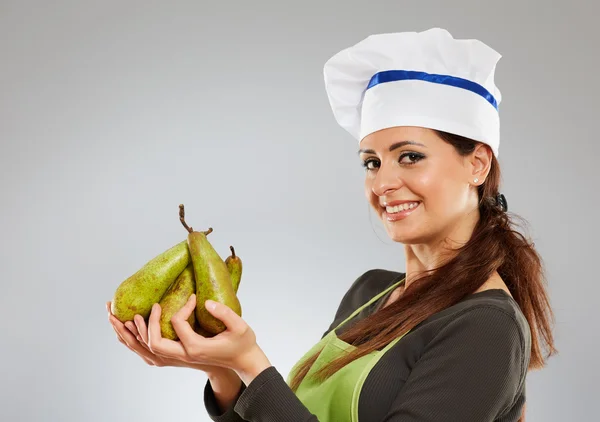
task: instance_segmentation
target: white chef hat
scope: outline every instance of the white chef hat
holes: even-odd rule
[[[499,121],[498,106],[501,100],[501,94],[494,82],[495,67],[501,55],[481,41],[473,39],[455,40],[446,29],[433,28],[422,32],[406,32],[371,35],[357,44],[341,51],[328,60],[324,66],[324,75],[326,90],[333,113],[338,123],[360,142],[367,135],[378,130],[395,126],[417,126],[440,130],[470,138],[488,144],[497,158],[499,147]]]

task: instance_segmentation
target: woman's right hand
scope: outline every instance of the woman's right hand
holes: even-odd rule
[[[211,378],[221,375],[225,375],[230,376],[229,372],[234,372],[227,368],[205,365],[191,364],[181,361],[157,355],[151,351],[148,345],[148,331],[144,320],[141,315],[134,316],[134,322],[128,321],[124,324],[115,317],[111,311],[111,301],[106,303],[109,320],[113,327],[117,335],[118,340],[131,350],[142,358],[148,365],[160,367],[188,367],[200,370],[206,373]]]
[[[106,302],[109,320],[113,327],[117,335],[118,340],[131,350],[142,358],[148,365],[162,367],[188,367],[194,369],[200,370],[206,373],[210,382],[216,402],[221,410],[223,412],[234,404],[239,391],[243,383],[236,372],[228,368],[221,367],[187,363],[177,359],[172,359],[157,355],[151,351],[148,345],[148,330],[142,315],[135,315],[134,322],[128,321],[124,324],[115,317],[111,311],[111,302]]]

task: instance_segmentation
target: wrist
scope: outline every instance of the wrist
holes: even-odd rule
[[[261,373],[266,369],[272,366],[272,365],[260,347],[257,344],[256,348],[244,356],[235,370],[235,372],[242,381],[247,386]]]
[[[224,380],[234,381],[239,378],[235,371],[229,368],[222,367],[218,367],[214,366],[209,370],[204,370],[208,378],[211,382],[215,381]]]
[[[207,374],[208,378],[215,395],[223,400],[229,400],[234,398],[238,393],[241,386],[242,382],[235,372],[223,371],[221,372],[217,371],[213,371]]]
[[[242,386],[242,382],[235,372],[226,368],[221,368],[207,372],[210,385],[213,392],[214,398],[222,414],[234,404]]]

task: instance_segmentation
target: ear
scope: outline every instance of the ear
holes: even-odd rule
[[[468,166],[470,178],[470,183],[472,183],[475,178],[479,179],[478,185],[482,184],[485,180],[490,171],[493,154],[492,150],[487,144],[479,143],[475,148],[475,150],[469,155]]]

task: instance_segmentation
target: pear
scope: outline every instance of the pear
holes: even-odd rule
[[[242,262],[240,258],[235,253],[233,246],[230,246],[230,248],[232,255],[225,260],[225,263],[228,268],[230,275],[232,279],[232,284],[235,294],[237,292],[241,278],[242,266]],[[209,332],[204,329],[198,324],[197,319],[194,318],[195,323],[194,327],[194,331],[204,337],[213,337],[216,335]]]
[[[194,276],[193,268],[191,261],[166,292],[159,303],[161,307],[160,325],[162,337],[172,340],[178,340],[179,338],[171,323],[171,319],[175,313],[179,311],[187,302],[191,295],[195,293],[196,287]],[[188,322],[193,329],[196,320],[194,311],[188,319]]]
[[[218,334],[226,330],[225,324],[209,312],[205,307],[205,301],[209,299],[226,305],[241,317],[242,313],[241,305],[234,291],[230,273],[225,263],[212,246],[206,237],[214,230],[210,228],[206,231],[195,231],[186,224],[184,217],[184,208],[183,203],[180,207],[180,221],[188,231],[187,241],[196,281],[196,296],[197,304],[195,314],[201,328],[213,334]]]
[[[195,317],[195,322],[194,331],[201,336],[211,338],[209,337],[214,337],[216,334],[208,332],[200,326],[196,318]]]
[[[242,262],[238,255],[236,256],[233,246],[230,246],[231,254],[225,261],[225,263],[229,271],[231,277],[233,289],[236,294],[238,290],[241,279],[242,271]]]
[[[158,303],[171,285],[191,261],[186,239],[148,261],[143,267],[120,284],[114,294],[111,306],[112,312],[121,322],[132,321],[135,315],[139,314],[147,321],[154,303]]]

